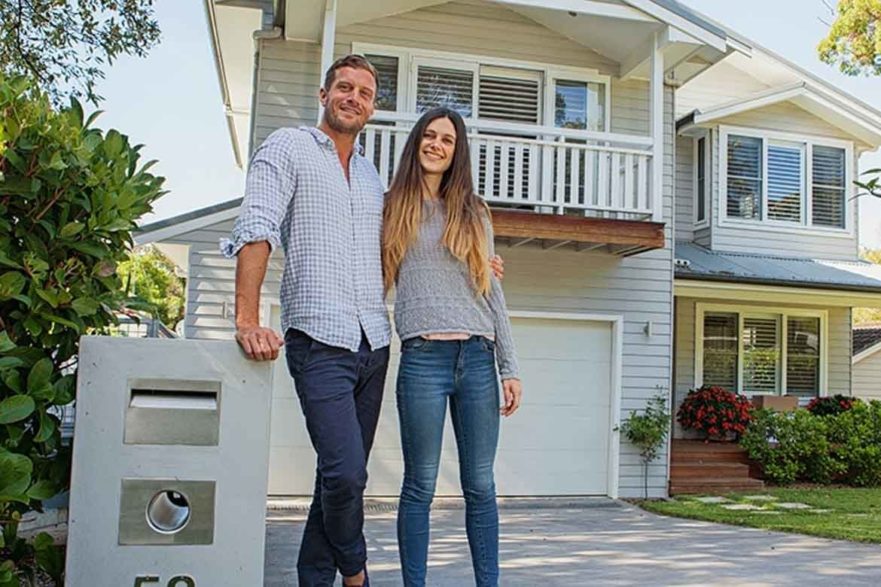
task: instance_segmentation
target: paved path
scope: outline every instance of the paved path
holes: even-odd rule
[[[501,511],[501,534],[502,586],[532,587],[621,585],[812,586],[836,587],[881,585],[881,545],[866,545],[658,516],[612,500],[506,502]],[[428,584],[432,587],[466,587],[474,584],[464,529],[464,512],[456,502],[440,503],[432,515],[432,538]],[[303,508],[270,511],[268,519],[265,586],[296,586],[295,558],[305,516]],[[370,562],[371,584],[375,587],[400,586],[393,504],[377,503],[370,505],[366,525]]]

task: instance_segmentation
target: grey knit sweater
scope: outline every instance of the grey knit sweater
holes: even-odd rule
[[[505,299],[499,282],[493,275],[489,294],[482,296],[476,293],[466,264],[456,259],[442,243],[446,216],[443,202],[438,199],[424,202],[422,226],[417,239],[407,252],[401,264],[396,285],[395,310],[396,328],[401,341],[418,336],[443,333],[465,333],[495,338],[499,371],[502,379],[518,378],[518,368]],[[487,221],[487,233],[491,257],[494,253],[492,227]]]

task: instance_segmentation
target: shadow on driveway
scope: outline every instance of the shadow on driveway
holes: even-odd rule
[[[501,542],[502,586],[532,587],[619,585],[821,586],[832,587],[881,585],[881,545],[867,545],[659,516],[622,503],[609,500],[558,501],[553,500],[505,501],[501,510]],[[428,582],[431,587],[464,587],[474,584],[464,527],[464,512],[457,501],[437,503],[432,515],[432,536]],[[305,517],[304,507],[270,511],[268,515],[265,586],[297,586],[295,567],[297,549]],[[371,586],[401,586],[395,530],[395,510],[390,502],[369,505],[365,527],[368,546]]]

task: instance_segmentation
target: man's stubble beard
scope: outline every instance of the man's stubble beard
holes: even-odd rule
[[[328,126],[334,131],[342,134],[346,134],[354,136],[360,132],[366,124],[357,123],[349,124],[344,123],[336,114],[336,110],[331,107],[325,108],[324,119]]]

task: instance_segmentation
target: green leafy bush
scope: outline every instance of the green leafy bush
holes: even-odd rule
[[[667,409],[665,396],[660,393],[649,400],[643,414],[637,414],[634,410],[630,415],[621,425],[620,430],[627,440],[638,449],[643,460],[644,469],[645,496],[648,497],[647,480],[648,464],[656,458],[670,428],[671,416]]]
[[[764,478],[778,484],[788,484],[800,479],[823,483],[830,482],[843,472],[843,466],[831,455],[831,446],[827,437],[828,425],[826,421],[803,409],[787,413],[764,409],[754,410],[752,419],[740,441],[752,459],[759,463],[763,471]]]
[[[151,210],[151,203],[162,194],[162,180],[147,171],[151,164],[139,165],[139,147],[132,147],[126,137],[112,129],[106,133],[90,127],[78,102],[63,111],[54,111],[46,97],[23,78],[0,78],[0,426],[0,558],[0,586],[17,585],[19,577],[33,576],[36,565],[59,580],[60,554],[45,535],[28,545],[16,535],[20,516],[63,490],[68,485],[70,450],[60,439],[58,409],[74,400],[77,345],[80,335],[99,332],[115,321],[114,310],[119,307],[124,294],[115,268],[133,246],[130,233],[139,217]]]
[[[852,409],[827,419],[829,431],[828,435],[835,460],[839,462],[843,470],[843,480],[850,484],[858,486],[881,486],[881,402],[873,401],[867,404],[862,401],[854,405]]]

